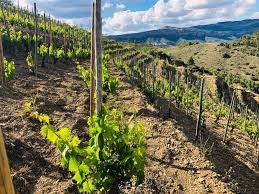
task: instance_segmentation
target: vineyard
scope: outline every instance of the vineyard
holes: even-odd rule
[[[8,1],[1,1],[0,20],[0,127],[3,131],[8,159],[15,193],[158,193],[259,193],[259,124],[258,101],[251,97],[242,98],[242,91],[234,83],[235,77],[213,75],[210,71],[195,64],[192,57],[186,63],[173,57],[165,51],[150,45],[113,41],[101,35],[101,1],[97,0],[93,2],[92,17],[92,31],[89,32],[82,28],[64,23],[51,18],[48,14],[39,14],[36,3],[32,10],[17,7]],[[245,37],[232,44],[254,44],[253,38]],[[257,86],[247,83],[243,85],[257,94]],[[11,193],[0,189],[4,194]]]

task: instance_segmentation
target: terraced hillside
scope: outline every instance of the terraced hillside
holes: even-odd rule
[[[13,184],[17,194],[55,194],[64,193],[68,194],[87,193],[193,193],[198,194],[217,193],[241,193],[256,194],[259,189],[259,133],[256,96],[251,92],[236,89],[233,84],[219,76],[213,75],[207,70],[196,65],[196,58],[187,65],[177,57],[184,59],[184,55],[172,56],[155,47],[142,44],[116,42],[90,33],[81,28],[72,26],[16,7],[7,1],[3,1],[0,16],[0,43],[4,45],[0,49],[4,57],[0,62],[3,66],[0,78],[0,127],[3,131]],[[98,92],[93,93],[95,87],[101,90],[101,109],[91,115],[90,107],[97,104]],[[225,49],[226,44],[216,46],[208,44],[215,49]],[[103,46],[99,51],[96,45],[98,37]],[[91,45],[91,37],[96,47],[96,53]],[[95,71],[95,67],[100,67],[100,74]],[[198,44],[189,46],[200,46],[199,52],[204,48]]]

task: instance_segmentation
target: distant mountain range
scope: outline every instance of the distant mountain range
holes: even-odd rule
[[[203,25],[196,26],[183,28],[179,28],[167,26],[161,29],[143,32],[119,35],[107,36],[111,39],[121,41],[127,41],[136,42],[149,43],[162,46],[165,45],[174,45],[180,42],[185,40],[190,41],[227,41],[235,39],[240,37],[246,34],[250,34],[256,31],[259,31],[259,19],[251,19],[247,20],[239,21],[223,22],[215,24]]]

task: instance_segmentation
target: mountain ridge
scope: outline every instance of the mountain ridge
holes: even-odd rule
[[[251,34],[254,32],[259,31],[259,19],[246,19],[248,20],[235,21],[221,22],[213,24],[192,26],[193,27],[176,28],[178,27],[165,26],[164,28],[142,32],[108,36],[108,38],[119,41],[125,41],[146,43],[157,44],[161,43],[161,39],[163,44],[170,45],[174,45],[183,40],[192,41],[205,41],[213,39],[220,41],[229,41],[234,39],[239,38],[247,34]]]

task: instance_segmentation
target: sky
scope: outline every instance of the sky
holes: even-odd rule
[[[108,35],[131,33],[163,28],[164,26],[185,27],[196,25],[208,24],[217,22],[238,20],[254,18],[259,20],[259,0],[102,0],[103,33]],[[74,25],[77,25],[89,29],[91,24],[91,8],[92,0],[12,0],[15,4],[19,3],[22,7],[32,6],[35,1],[39,11],[47,13],[53,17]]]

